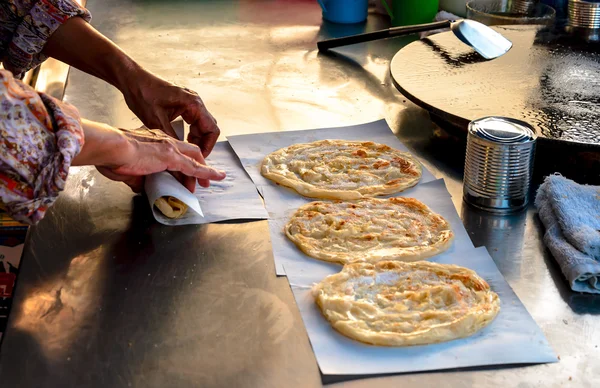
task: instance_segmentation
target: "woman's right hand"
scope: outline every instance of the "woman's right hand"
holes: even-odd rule
[[[124,182],[136,192],[142,191],[144,177],[150,174],[165,171],[171,171],[193,193],[196,181],[203,187],[208,187],[210,180],[222,180],[226,176],[224,172],[207,166],[199,146],[177,140],[157,131],[122,131],[103,124],[82,120],[85,136],[85,143],[82,150],[74,159],[73,165],[95,165],[99,172],[112,180]]]

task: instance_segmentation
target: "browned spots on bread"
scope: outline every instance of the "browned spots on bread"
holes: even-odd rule
[[[364,158],[367,157],[367,153],[366,151],[362,149],[358,149],[352,153],[352,155],[362,157],[360,158]]]
[[[438,215],[435,215],[431,217],[431,224],[432,226],[437,228],[445,224],[446,222],[442,217]]]
[[[402,173],[413,176],[417,176],[419,173],[415,169],[413,163],[401,157],[396,157],[392,159],[392,162],[399,167]]]
[[[391,270],[395,269],[399,267],[398,264],[392,261],[383,261],[375,264],[377,268],[385,269],[387,270]]]
[[[390,162],[386,161],[381,161],[381,160],[374,163],[373,166],[375,169],[379,169],[381,168],[390,166]]]
[[[402,198],[402,204],[407,208],[411,210],[414,210],[422,212],[426,210],[425,206],[420,202],[417,200],[413,198]]]

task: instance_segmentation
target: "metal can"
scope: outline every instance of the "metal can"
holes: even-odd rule
[[[463,197],[466,202],[478,208],[496,213],[508,213],[518,211],[526,207],[529,201],[529,191],[532,175],[536,141],[537,137],[533,128],[525,122],[505,117],[485,117],[472,121],[469,125],[468,132],[464,174]]]
[[[600,40],[600,2],[593,0],[589,1],[583,0],[568,0],[568,22],[566,28],[567,32],[581,37],[588,41],[596,42]]]

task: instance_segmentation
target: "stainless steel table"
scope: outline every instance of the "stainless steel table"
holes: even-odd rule
[[[0,355],[0,387],[313,387],[343,379],[322,378],[286,279],[275,277],[266,221],[168,228],[154,222],[144,198],[133,196],[125,186],[110,182],[88,168],[72,171],[66,191],[39,227],[32,228],[17,287],[15,303]],[[388,73],[389,60],[409,39],[377,42],[341,49],[338,56],[320,56],[314,50],[318,38],[359,32],[366,27],[323,25],[316,2],[293,0],[218,2],[182,1],[89,0],[88,5],[94,16],[93,23],[146,67],[168,79],[197,90],[218,120],[224,135],[356,124],[385,117],[396,134],[438,177],[444,177],[475,245],[486,245],[497,265],[547,336],[562,361],[556,364],[437,372],[350,380],[349,387],[414,387],[433,386],[540,387],[575,385],[587,388],[600,381],[600,297],[572,293],[540,240],[542,230],[533,210],[511,217],[489,216],[461,206],[463,140],[448,137],[432,124],[425,112],[406,101],[392,86]],[[116,89],[73,69],[64,98],[79,107],[83,116],[123,127],[139,126]],[[375,29],[386,23],[376,15],[371,15],[366,29]]]

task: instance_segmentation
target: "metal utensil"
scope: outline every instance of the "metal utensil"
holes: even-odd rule
[[[338,38],[321,41],[317,43],[319,51],[326,51],[332,48],[371,41],[393,37],[408,35],[420,32],[450,28],[457,38],[466,44],[470,46],[483,57],[486,59],[494,59],[508,52],[512,46],[512,43],[497,32],[481,23],[471,20],[460,20],[456,21],[445,21],[411,26],[397,27],[361,34]]]

